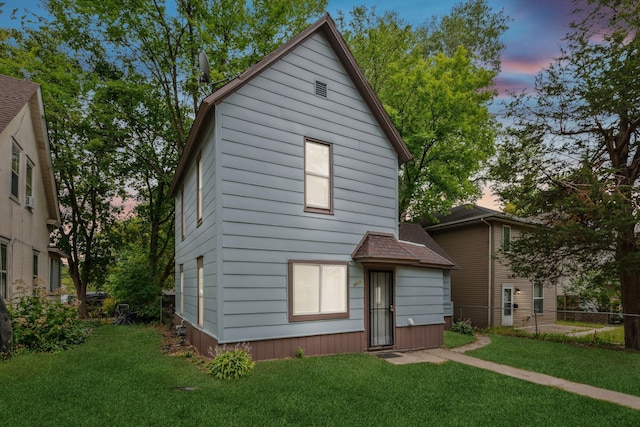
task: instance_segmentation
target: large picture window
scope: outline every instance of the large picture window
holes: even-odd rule
[[[331,144],[309,139],[305,139],[305,156],[304,160],[305,178],[305,210],[310,212],[327,213],[333,212],[332,156],[332,148]]]
[[[316,320],[348,317],[348,263],[301,261],[289,261],[289,289],[290,321],[297,321]]]

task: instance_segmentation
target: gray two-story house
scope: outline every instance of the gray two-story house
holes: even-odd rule
[[[327,15],[233,80],[204,99],[197,114],[170,190],[176,205],[176,321],[187,325],[187,339],[205,355],[218,344],[250,343],[255,360],[292,356],[300,346],[307,355],[365,351],[386,348],[406,349],[436,347],[443,343],[444,316],[450,315],[449,272],[454,263],[424,245],[398,240],[398,167],[412,156],[362,73],[331,18]]]

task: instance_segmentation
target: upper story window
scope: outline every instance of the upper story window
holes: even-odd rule
[[[32,260],[33,258],[32,271],[32,278],[35,285],[35,282],[39,275],[39,252],[35,250],[34,249]]]
[[[199,155],[196,160],[196,211],[197,225],[199,226],[202,221],[202,214],[203,210],[202,201],[202,164],[201,155]]]
[[[310,139],[305,139],[305,156],[304,160],[305,178],[305,211],[321,213],[333,213],[332,144]]]
[[[17,199],[18,199],[19,195],[19,187],[20,165],[20,156],[21,152],[19,147],[14,143],[12,147],[11,187],[11,195]]]
[[[25,192],[25,204],[30,207],[32,207],[34,203],[33,202],[33,174],[34,166],[33,162],[29,159],[27,159],[26,168]]]
[[[180,224],[181,238],[183,241],[185,236],[184,229],[184,187],[182,187],[180,191]]]
[[[502,229],[502,238],[503,236],[502,249],[505,253],[506,252],[510,251],[511,237],[511,228],[512,227],[504,225]]]

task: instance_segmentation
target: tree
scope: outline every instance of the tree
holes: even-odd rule
[[[94,67],[83,69],[78,58],[71,58],[68,45],[61,43],[62,37],[53,27],[47,26],[33,29],[26,25],[23,31],[8,31],[6,39],[0,45],[0,72],[20,78],[28,78],[41,84],[54,171],[61,208],[62,225],[55,234],[55,242],[59,248],[70,255],[68,259],[69,269],[80,304],[81,315],[86,316],[86,290],[90,283],[100,283],[105,274],[111,250],[97,234],[100,229],[104,233],[115,219],[116,210],[112,205],[113,198],[119,194],[121,170],[116,166],[120,163],[117,149],[122,132],[118,125],[109,119],[110,89],[105,83],[105,71]]]
[[[507,256],[516,273],[540,282],[553,283],[563,276],[586,279],[596,271],[604,284],[619,280],[624,314],[625,344],[627,348],[640,349],[640,244],[638,240],[640,156],[640,4],[634,0],[587,0],[587,9],[579,10],[575,17],[583,17],[572,24],[561,56],[536,77],[534,95],[517,95],[507,110],[515,125],[501,144],[493,175],[498,183],[496,190],[502,199],[513,204],[519,215],[533,217],[544,226],[522,236]]]
[[[203,94],[216,86],[199,85],[198,53],[205,50],[212,58],[212,78],[222,83],[259,60],[305,26],[310,18],[318,16],[324,11],[326,0],[297,0],[293,1],[179,0],[175,2],[159,0],[141,0],[134,2],[119,0],[48,0],[47,4],[54,18],[53,24],[61,29],[75,52],[106,69],[112,69],[110,84],[112,99],[111,120],[121,124],[124,131],[121,148],[128,156],[129,186],[133,191],[138,202],[136,214],[142,217],[149,231],[145,236],[147,260],[151,280],[158,290],[162,289],[173,271],[174,204],[167,194],[178,159],[187,141],[189,128]]]
[[[482,169],[494,151],[494,139],[498,125],[487,108],[497,93],[491,87],[499,69],[499,55],[504,46],[498,39],[506,27],[507,19],[502,12],[492,13],[484,0],[472,0],[453,9],[451,15],[440,20],[433,18],[430,25],[415,30],[399,18],[397,14],[389,12],[379,15],[363,6],[353,8],[349,23],[341,13],[337,21],[355,57],[415,158],[402,166],[399,178],[399,220],[432,216],[435,212],[445,212],[457,203],[480,195],[479,182],[473,180]],[[461,36],[466,34],[477,34],[482,40]]]
[[[12,328],[11,319],[9,315],[8,310],[3,298],[0,295],[0,360],[7,359],[11,358],[12,350]]]

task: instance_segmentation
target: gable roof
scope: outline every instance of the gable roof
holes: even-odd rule
[[[263,59],[217,90],[204,99],[201,103],[192,126],[182,155],[178,164],[174,178],[168,193],[169,198],[173,196],[185,172],[186,167],[214,109],[229,96],[242,87],[263,71],[317,33],[324,35],[331,46],[365,102],[398,155],[399,164],[405,163],[412,159],[412,155],[367,80],[329,14],[327,14],[277,49],[267,55]]]
[[[530,221],[495,210],[483,207],[473,204],[466,204],[452,208],[451,213],[447,215],[436,215],[440,222],[436,224],[428,224],[424,227],[429,231],[455,227],[472,222],[486,220],[497,220],[508,223],[526,225],[533,225]]]
[[[451,256],[427,233],[421,225],[409,223],[400,223],[399,228],[399,236],[400,240],[420,244],[454,264],[456,263]]]
[[[39,85],[35,83],[17,79],[0,74],[0,88],[2,88],[2,101],[0,104],[0,132],[4,131],[7,126],[39,89]]]
[[[432,267],[446,269],[451,269],[455,268],[455,264],[451,261],[441,256],[432,250],[421,244],[408,242],[398,241],[393,234],[368,231],[363,237],[352,254],[353,260],[359,262],[367,262],[384,263],[394,265],[407,265],[423,267]]]
[[[56,186],[51,159],[50,150],[44,113],[44,107],[39,84],[10,77],[0,74],[0,134],[24,107],[27,103],[31,114],[38,156],[38,161],[44,186],[48,217],[47,222],[49,226],[58,227],[61,221]]]

